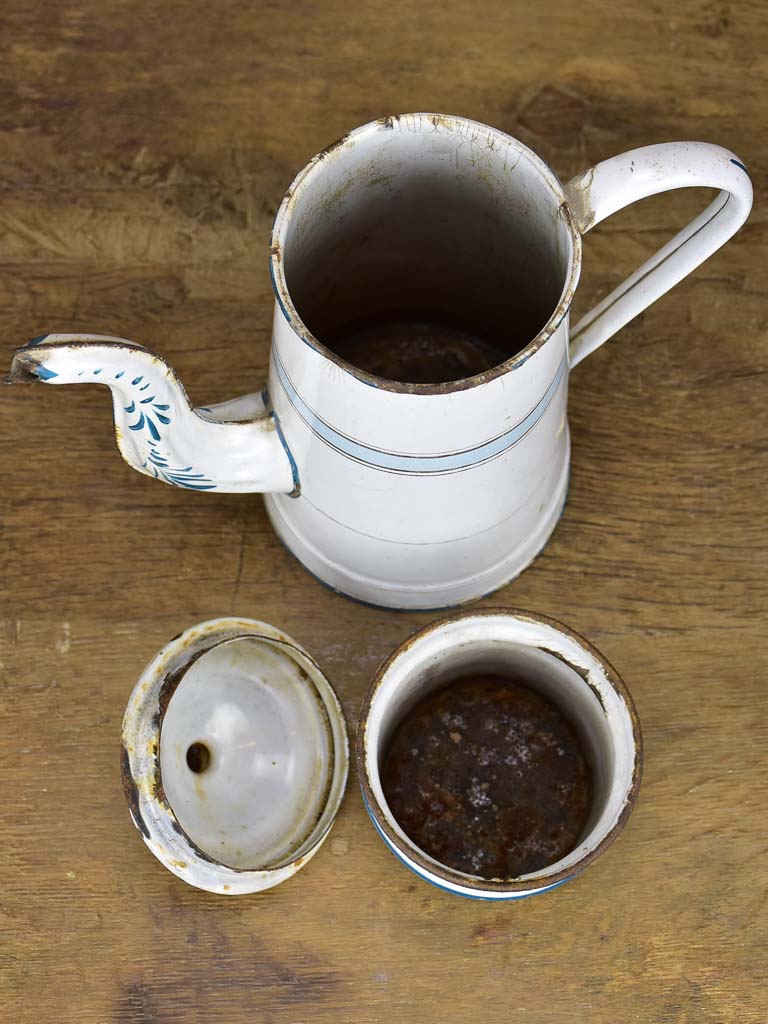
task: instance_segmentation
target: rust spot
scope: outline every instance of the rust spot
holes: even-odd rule
[[[589,192],[595,173],[594,168],[590,168],[567,184],[564,189],[568,202],[568,210],[581,233],[586,233],[595,223],[595,212],[589,201]]]
[[[349,137],[350,133],[349,132],[344,135],[320,151],[314,159],[314,162],[319,162],[326,159],[345,144]]]
[[[176,867],[180,869],[187,869],[187,862],[185,861],[172,859],[170,862],[172,864]]]
[[[153,722],[155,729],[159,731],[172,696],[192,662],[187,661],[174,671],[167,673],[160,687],[157,706]]]
[[[275,242],[270,247],[270,255],[279,261],[282,257],[282,251],[279,243]]]
[[[125,746],[121,743],[121,776],[123,788],[133,822],[136,827],[146,839],[150,839],[150,834],[141,814],[139,806],[139,793],[131,773],[129,753]]]
[[[224,891],[229,891],[231,888],[231,886],[227,884],[224,884],[222,887]]]
[[[577,673],[593,693],[598,701],[605,716],[607,714],[604,701],[599,689],[590,681],[588,672],[578,666],[574,665],[560,653],[541,645],[540,649],[544,652],[553,657]]]
[[[13,355],[12,363],[8,375],[4,378],[3,383],[7,384],[22,383],[40,383],[40,376],[35,372],[35,368],[39,365],[37,361],[22,354],[23,350],[17,350]]]
[[[460,130],[454,119],[449,116],[438,114],[430,114],[427,119],[436,129],[442,127],[451,132],[456,131],[460,133]]]

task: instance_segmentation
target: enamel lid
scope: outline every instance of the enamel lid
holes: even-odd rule
[[[219,618],[191,627],[164,647],[145,669],[128,702],[122,726],[122,778],[133,820],[148,847],[168,869],[196,887],[228,894],[253,892],[272,887],[294,874],[313,856],[329,832],[343,797],[348,771],[348,737],[343,713],[336,694],[318,666],[298,643],[271,625],[250,619]]]

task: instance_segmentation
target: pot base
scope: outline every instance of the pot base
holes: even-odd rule
[[[514,516],[478,536],[449,543],[412,545],[390,543],[386,562],[413,566],[414,558],[424,567],[421,584],[401,583],[365,576],[321,552],[292,522],[292,505],[303,500],[282,495],[264,495],[266,509],[275,532],[286,547],[312,575],[338,593],[364,603],[395,610],[438,610],[465,604],[489,595],[512,581],[530,565],[547,544],[562,515],[567,499],[570,451],[567,446],[560,475],[547,507],[542,510],[535,527],[522,542],[513,547],[512,535],[517,525]],[[479,571],[457,575],[442,582],[433,582],[435,575],[445,573],[447,556],[450,550],[451,564],[469,564],[476,567],[481,560],[476,549],[481,538],[484,552],[508,552],[499,559],[487,559],[492,564]],[[362,536],[335,522],[335,530],[349,535],[349,545],[336,543],[337,550],[352,549]]]

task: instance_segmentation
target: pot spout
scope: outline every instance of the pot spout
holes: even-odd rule
[[[168,484],[200,491],[298,493],[298,480],[294,462],[282,438],[277,420],[266,406],[262,395],[254,394],[202,409],[193,409],[176,374],[158,355],[138,344],[110,336],[51,334],[34,339],[15,351],[6,383],[42,382],[48,384],[98,383],[111,389],[117,445],[125,461],[136,470]]]

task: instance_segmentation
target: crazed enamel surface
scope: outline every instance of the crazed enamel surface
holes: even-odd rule
[[[213,409],[191,410],[175,375],[155,356],[126,342],[82,336],[48,336],[17,350],[10,379],[61,383],[97,381],[113,389],[119,448],[132,466],[165,482],[198,490],[264,490],[269,515],[280,538],[311,572],[346,595],[388,607],[433,608],[466,602],[498,588],[525,568],[546,543],[562,512],[569,478],[568,370],[710,255],[736,231],[750,211],[752,190],[743,164],[730,151],[700,142],[649,146],[603,162],[562,186],[548,167],[524,145],[497,130],[460,118],[427,113],[385,118],[359,128],[314,158],[293,182],[278,212],[272,237],[271,268],[277,298],[268,389],[269,414],[254,395]],[[540,259],[547,272],[529,283],[531,293],[547,285],[547,296],[558,295],[540,332],[515,355],[493,369],[462,381],[439,385],[396,384],[361,372],[331,353],[310,332],[292,298],[289,265],[297,259],[323,275],[334,262],[324,258],[323,240],[375,196],[395,202],[416,178],[460,195],[468,188],[510,219],[510,254],[523,247],[522,260]],[[696,185],[722,190],[710,207],[569,331],[569,313],[581,266],[581,233],[630,202],[661,191]],[[456,245],[456,260],[481,261],[482,232],[473,228],[474,244]]]
[[[126,708],[123,726],[123,780],[133,820],[151,851],[170,870],[196,887],[231,895],[268,889],[296,873],[319,849],[333,822],[347,782],[348,748],[344,717],[331,686],[303,648],[271,626],[252,620],[218,618],[191,628],[164,647],[143,673]]]
[[[636,800],[642,768],[642,738],[632,699],[616,672],[590,644],[555,621],[528,613],[499,609],[461,614],[424,628],[399,647],[377,673],[362,710],[357,737],[357,763],[366,807],[381,837],[400,860],[424,880],[461,896],[487,900],[517,899],[552,889],[578,874],[613,841],[624,824]],[[514,879],[488,880],[446,868],[418,848],[391,815],[381,784],[380,762],[395,724],[422,696],[467,672],[504,673],[505,669],[526,678],[526,683],[563,709],[577,728],[590,760],[593,779],[593,804],[584,835],[572,851],[549,867]]]

